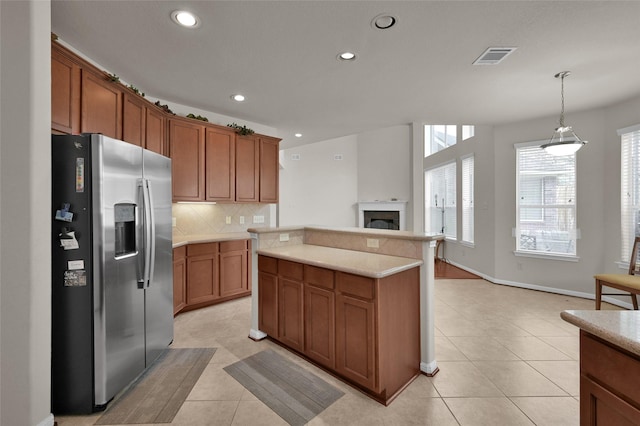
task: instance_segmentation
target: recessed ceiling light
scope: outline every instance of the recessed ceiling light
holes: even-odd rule
[[[393,16],[388,14],[380,14],[373,18],[371,22],[372,27],[376,29],[389,29],[397,23],[397,19]]]
[[[245,96],[244,96],[240,94],[235,94],[231,96],[232,99],[238,102],[243,102],[245,100]]]
[[[189,28],[195,28],[199,26],[200,22],[198,17],[192,13],[187,11],[175,11],[171,13],[171,19],[176,23],[182,26]]]
[[[352,52],[347,52],[349,51],[341,53],[338,56],[339,59],[345,61],[352,61],[356,59],[356,54]]]
[[[294,136],[297,138],[301,138],[302,136],[302,134],[300,133],[296,133]]]

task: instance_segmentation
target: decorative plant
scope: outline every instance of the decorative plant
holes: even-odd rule
[[[210,121],[205,117],[198,115],[197,116],[191,113],[187,115],[187,118],[190,118],[199,120],[207,122]]]
[[[128,85],[130,86],[126,86],[130,89],[135,93],[143,97],[145,97],[145,93],[144,92],[140,92],[135,86],[131,85]]]
[[[226,126],[233,128],[235,132],[241,135],[251,135],[255,133],[252,129],[246,127],[245,125],[241,126],[237,124],[235,122]]]
[[[156,100],[155,105],[159,107],[166,113],[174,115],[176,114],[174,113],[169,109],[168,105],[163,105],[159,102],[161,101],[157,101]]]
[[[108,74],[110,81],[115,82],[119,82],[120,78],[115,74]]]

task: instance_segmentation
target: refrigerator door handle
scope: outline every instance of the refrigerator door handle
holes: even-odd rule
[[[138,194],[139,206],[138,213],[136,215],[141,224],[135,227],[141,232],[136,236],[137,252],[138,255],[137,260],[137,276],[138,288],[143,289],[146,285],[145,281],[146,273],[146,225],[146,206],[145,186],[144,179],[138,179]]]
[[[144,264],[142,282],[142,288],[148,288],[149,286],[152,252],[154,249],[154,245],[152,242],[152,218],[149,189],[148,188],[148,179],[142,179],[143,199],[143,225],[144,255]]]
[[[146,248],[146,262],[145,269],[147,282],[146,285],[147,289],[153,281],[153,275],[155,268],[155,259],[156,241],[154,205],[153,194],[151,180],[145,179],[146,183],[145,187],[147,193],[146,208],[148,212],[148,220],[146,227],[148,237],[147,238],[148,244]]]

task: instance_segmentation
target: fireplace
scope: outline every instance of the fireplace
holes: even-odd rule
[[[383,229],[402,230],[406,229],[405,217],[406,205],[406,201],[374,201],[370,202],[358,202],[359,217],[358,226],[365,228]]]

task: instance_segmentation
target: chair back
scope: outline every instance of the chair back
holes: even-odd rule
[[[636,264],[638,252],[638,250],[640,246],[640,237],[635,237],[630,261],[629,266],[629,275],[635,275],[636,273]]]

